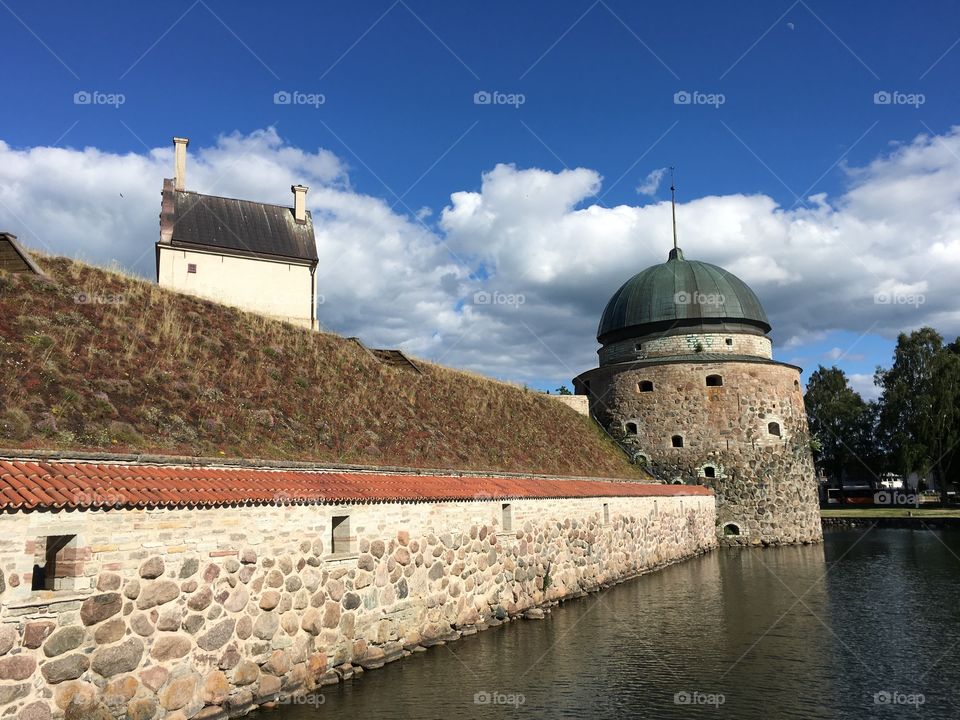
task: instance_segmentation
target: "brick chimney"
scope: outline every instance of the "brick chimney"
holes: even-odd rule
[[[306,214],[305,199],[308,187],[301,185],[295,185],[290,187],[294,195],[294,215],[296,223],[306,223]]]
[[[186,160],[187,147],[189,143],[189,138],[174,137],[173,141],[175,149],[174,186],[174,190],[185,190]]]

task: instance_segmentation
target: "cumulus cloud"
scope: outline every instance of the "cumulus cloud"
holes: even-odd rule
[[[325,298],[318,315],[328,329],[487,374],[527,382],[559,383],[596,364],[595,328],[607,298],[633,274],[665,259],[671,244],[670,202],[602,207],[596,199],[604,183],[599,173],[587,167],[553,172],[501,163],[483,173],[478,190],[452,189],[449,202],[434,217],[428,207],[410,215],[393,211],[386,200],[355,190],[343,160],[325,149],[300,149],[285,143],[273,129],[223,136],[209,147],[190,146],[187,186],[203,192],[289,204],[291,183],[310,185],[308,204],[314,214],[320,259],[318,292]],[[953,298],[960,257],[960,128],[938,136],[921,135],[861,168],[848,168],[848,189],[836,198],[821,193],[790,209],[761,193],[701,197],[677,206],[678,234],[687,257],[717,263],[742,277],[764,301],[780,351],[800,349],[838,329],[887,335],[931,323],[949,337],[960,333],[960,312]],[[159,189],[172,164],[172,149],[160,148],[143,153],[113,154],[96,149],[14,148],[0,142],[0,225],[35,247],[103,262],[115,259],[148,277],[153,277],[153,246],[158,234]]]
[[[636,189],[637,193],[642,195],[649,196],[655,195],[668,168],[658,168],[649,173]]]

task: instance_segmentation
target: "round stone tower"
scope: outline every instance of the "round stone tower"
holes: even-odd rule
[[[598,332],[600,366],[574,378],[575,393],[589,396],[591,413],[663,482],[704,484],[715,490],[718,506],[718,534],[721,542],[734,545],[808,543],[822,540],[816,482],[798,367],[772,360],[769,321],[756,295],[743,281],[716,265],[685,259],[680,248],[672,249],[667,262],[641,271],[616,291],[603,312]]]

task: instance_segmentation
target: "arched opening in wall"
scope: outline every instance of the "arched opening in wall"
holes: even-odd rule
[[[775,422],[770,422],[767,426],[768,434],[779,437],[781,436],[781,428],[779,423]]]
[[[625,434],[634,436],[638,434],[638,426],[636,422],[626,422],[625,425]]]
[[[716,478],[716,467],[709,465],[705,465],[703,471],[704,477],[709,478]]]
[[[683,485],[684,483],[682,479],[680,478],[675,478],[672,482],[673,485]]]
[[[741,529],[738,524],[731,522],[723,525],[722,531],[724,536],[737,536],[741,535]]]
[[[722,375],[713,374],[706,377],[706,386],[711,387],[718,387],[723,385]]]
[[[800,384],[798,380],[794,380],[794,388],[798,390],[799,390],[800,386]]]
[[[639,392],[653,392],[654,388],[653,382],[649,380],[643,380],[639,382]]]
[[[683,437],[680,435],[673,435],[671,438],[672,447],[678,448],[682,448],[684,445]]]

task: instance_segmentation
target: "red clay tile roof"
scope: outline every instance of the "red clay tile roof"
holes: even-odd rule
[[[0,510],[34,510],[72,508],[220,506],[242,504],[288,504],[336,502],[403,502],[529,498],[625,497],[707,495],[713,492],[701,486],[647,484],[631,482],[502,477],[453,476],[229,468],[0,460]]]

